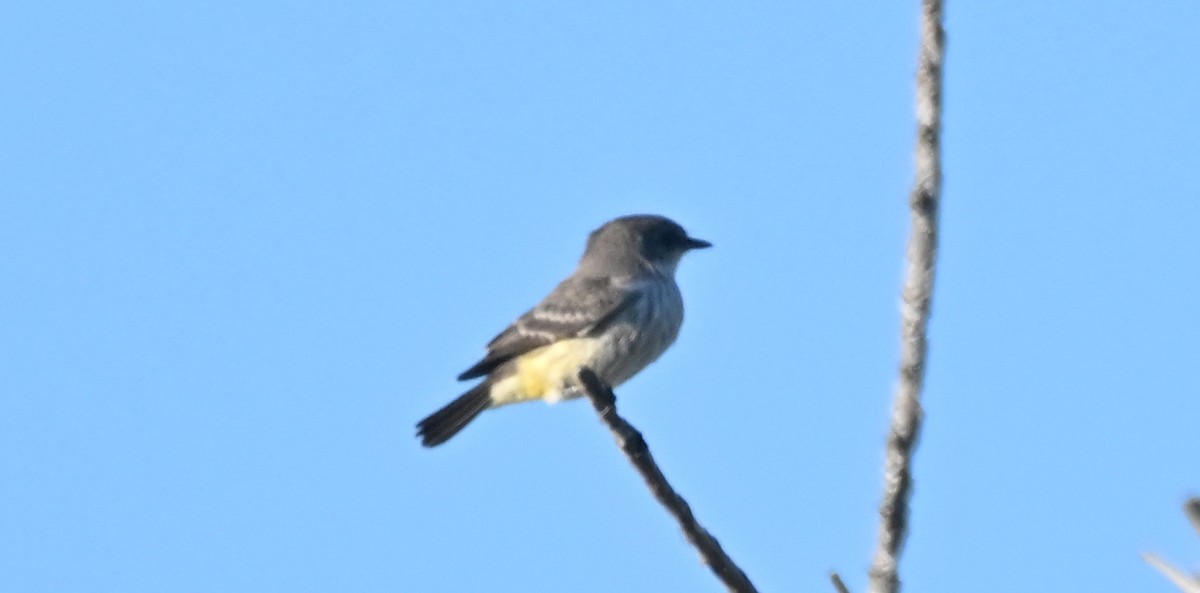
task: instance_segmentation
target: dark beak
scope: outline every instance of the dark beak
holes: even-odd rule
[[[688,250],[709,248],[713,246],[710,242],[702,240],[688,237],[686,244],[686,247]]]

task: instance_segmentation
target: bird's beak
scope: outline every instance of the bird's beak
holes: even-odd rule
[[[692,238],[688,238],[686,245],[688,250],[709,248],[713,246],[710,242],[698,239]]]

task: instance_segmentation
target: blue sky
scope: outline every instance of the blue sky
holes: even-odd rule
[[[717,247],[687,257],[678,272],[689,313],[676,347],[618,392],[622,413],[643,431],[669,478],[762,591],[829,591],[824,572],[835,568],[860,592],[875,539],[881,460],[898,350],[898,303],[911,168],[917,3],[519,2],[22,3],[0,23],[2,197],[0,215],[0,589],[7,591],[720,591],[585,404],[527,405],[490,413],[444,447],[425,451],[413,437],[413,423],[465,389],[453,377],[477,359],[485,342],[572,270],[588,231],[617,214],[665,213]],[[1196,460],[1200,349],[1200,5],[1188,2],[1016,2],[948,5],[943,235],[913,519],[902,575],[911,591],[1172,591],[1137,555],[1149,550],[1195,568],[1200,548],[1178,505],[1200,489]]]

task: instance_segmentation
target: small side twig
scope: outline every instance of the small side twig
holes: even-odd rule
[[[1184,504],[1184,511],[1190,522],[1199,536],[1200,534],[1200,497],[1193,497]]]
[[[1143,560],[1156,569],[1184,593],[1200,593],[1200,576],[1188,574],[1155,555],[1145,552],[1142,556]],[[1200,497],[1193,497],[1184,503],[1183,510],[1195,530],[1200,534]]]
[[[912,483],[912,456],[920,433],[922,414],[920,399],[925,373],[927,346],[927,328],[931,307],[938,239],[938,217],[941,183],[940,147],[942,66],[944,47],[941,0],[922,0],[921,46],[917,76],[916,107],[918,128],[915,152],[916,179],[909,198],[912,228],[907,250],[907,267],[903,291],[900,379],[895,392],[890,432],[887,441],[884,478],[884,494],[880,509],[881,525],[877,550],[870,571],[870,593],[897,593],[900,588],[898,568],[900,554],[907,534],[908,504]]]
[[[1143,560],[1159,571],[1178,588],[1185,593],[1200,593],[1200,580],[1185,573],[1153,554],[1146,553],[1142,555]]]
[[[592,370],[583,367],[578,374],[585,393],[601,419],[612,432],[618,445],[641,476],[655,497],[678,521],[689,542],[699,551],[702,560],[725,585],[729,591],[736,593],[758,593],[745,574],[723,550],[717,540],[698,523],[686,501],[673,489],[655,462],[641,433],[616,413],[616,395]]]
[[[840,576],[837,572],[830,572],[830,579],[837,593],[851,593],[847,587],[842,580]]]

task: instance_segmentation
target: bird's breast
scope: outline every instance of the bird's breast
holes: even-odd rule
[[[634,305],[607,324],[601,332],[587,336],[562,340],[534,350],[515,359],[513,372],[494,385],[491,394],[494,406],[536,399],[552,401],[580,396],[577,377],[579,368],[587,366],[609,385],[615,387],[625,382],[658,358],[677,338],[683,319],[683,302],[677,286],[672,282],[650,282],[638,287],[644,294]]]
[[[598,337],[604,342],[593,368],[609,385],[616,386],[628,380],[658,358],[676,339],[682,324],[684,311],[681,295],[674,282],[655,281],[646,283],[642,288],[643,296],[630,311]]]

